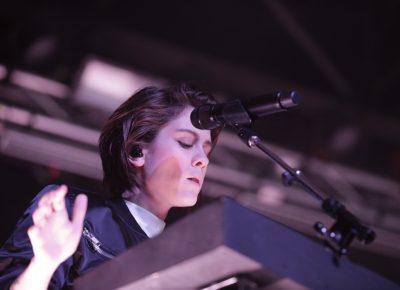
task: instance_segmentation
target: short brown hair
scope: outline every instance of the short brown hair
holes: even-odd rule
[[[142,147],[142,145],[151,143],[162,126],[179,115],[187,106],[198,106],[204,104],[216,104],[215,99],[210,95],[189,84],[179,84],[167,88],[145,87],[134,94],[127,100],[117,108],[107,121],[102,130],[99,142],[99,148],[104,173],[103,182],[107,190],[106,194],[110,197],[120,196],[124,191],[131,189],[135,186],[141,188],[143,182],[133,166],[130,166],[128,158],[132,149],[137,146]],[[211,132],[211,140],[214,147],[220,129],[213,129]]]

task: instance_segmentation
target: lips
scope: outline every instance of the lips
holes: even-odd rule
[[[196,177],[188,177],[190,178],[186,178],[189,180],[199,185],[200,185],[200,179]]]

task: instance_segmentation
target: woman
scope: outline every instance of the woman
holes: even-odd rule
[[[193,107],[207,103],[216,103],[212,97],[190,86],[184,84],[164,89],[152,87],[144,88],[132,96],[113,113],[103,128],[99,141],[107,198],[101,198],[97,195],[63,186],[48,186],[37,195],[17,225],[15,230],[0,251],[0,289],[59,289],[73,285],[73,280],[96,266],[144,240],[159,234],[165,226],[164,220],[172,207],[187,207],[195,204],[203,182],[211,151],[216,141],[219,130],[199,130],[190,123],[190,114]]]

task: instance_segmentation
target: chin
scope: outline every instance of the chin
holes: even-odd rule
[[[191,193],[186,193],[185,192],[184,197],[181,198],[179,202],[178,201],[176,207],[189,207],[193,206],[197,203],[198,197],[198,193],[195,194]]]

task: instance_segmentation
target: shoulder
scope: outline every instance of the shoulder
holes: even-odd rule
[[[110,210],[108,203],[108,200],[104,198],[104,196],[99,193],[76,187],[68,186],[68,192],[65,198],[66,200],[66,206],[68,211],[71,212],[76,198],[79,194],[83,194],[87,196],[88,201],[86,217],[87,219],[95,213],[97,214],[99,211],[104,212],[104,211],[109,212]]]
[[[79,194],[83,194],[87,196],[88,200],[88,210],[95,208],[107,207],[107,202],[105,198],[100,194],[95,192],[80,188],[72,186],[67,185],[68,191],[65,197],[66,205],[68,212],[72,212],[73,207],[75,199]],[[43,196],[49,192],[57,189],[61,185],[57,184],[49,184],[44,187],[34,198],[31,203],[31,205],[35,206]]]
[[[84,189],[72,186],[67,185],[68,191],[66,197],[67,201],[73,201],[76,197],[77,195],[81,194],[85,194],[91,202],[104,202],[104,200],[103,196],[98,193]],[[39,199],[44,195],[49,192],[57,189],[60,185],[61,184],[49,184],[44,187],[34,198],[34,200],[38,200]]]
[[[68,186],[68,192],[66,196],[66,200],[73,202],[77,195],[82,194],[86,195],[88,198],[89,205],[94,204],[92,205],[99,204],[104,204],[105,200],[103,196],[100,194],[95,192],[80,188],[72,186]]]

